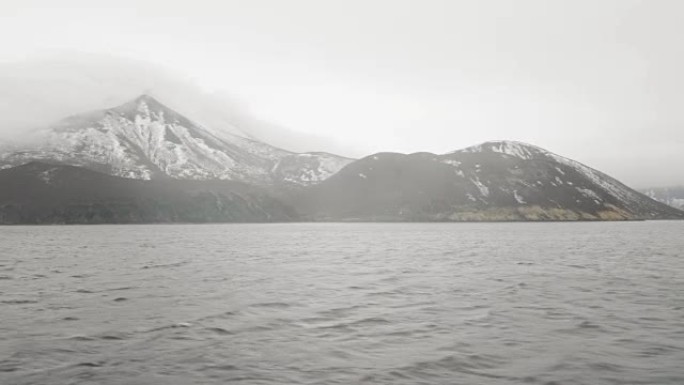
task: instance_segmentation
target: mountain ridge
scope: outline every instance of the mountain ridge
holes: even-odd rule
[[[126,103],[107,109],[70,116],[42,130],[39,142],[17,150],[6,150],[0,154],[0,168],[15,166],[35,160],[75,165],[109,173],[113,175],[137,179],[150,179],[162,177],[181,179],[213,179],[236,180],[265,185],[278,183],[303,184],[315,183],[327,177],[352,160],[332,154],[314,153],[293,153],[256,140],[205,128],[166,106],[150,95],[142,95]]]
[[[337,174],[304,192],[302,197],[290,196],[292,203],[306,219],[384,220],[442,220],[451,221],[474,220],[616,220],[684,218],[684,213],[650,199],[609,176],[574,160],[568,159],[536,146],[514,141],[491,141],[440,155],[424,152],[405,154],[384,152],[367,156],[344,167]]]
[[[44,129],[42,142],[24,149],[0,150],[0,167],[21,180],[42,179],[29,171],[48,163],[72,177],[76,171],[68,167],[73,166],[128,180],[107,179],[98,174],[81,173],[96,183],[109,184],[122,195],[108,197],[114,201],[133,199],[127,190],[117,190],[115,186],[133,186],[142,181],[152,181],[155,189],[164,184],[177,193],[172,200],[187,207],[185,183],[198,182],[232,196],[227,186],[234,188],[241,183],[252,187],[250,199],[267,194],[284,207],[291,207],[296,214],[290,217],[317,221],[378,220],[472,221],[515,220],[619,220],[684,218],[684,212],[655,201],[600,171],[532,144],[507,140],[489,141],[439,155],[427,152],[407,154],[382,152],[354,160],[323,152],[293,153],[256,140],[205,128],[165,105],[151,95],[144,94],[115,107],[70,116]],[[82,191],[71,191],[77,201],[92,202]],[[30,185],[42,192],[51,187],[40,183]],[[138,187],[143,195],[152,187]],[[8,196],[8,204],[22,198]],[[216,185],[222,181],[237,184]]]

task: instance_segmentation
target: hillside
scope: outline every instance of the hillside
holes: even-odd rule
[[[535,146],[512,141],[498,141],[485,143],[447,154],[416,153],[408,155],[393,153],[381,153],[366,157],[350,164],[328,180],[304,190],[300,195],[289,198],[305,218],[316,220],[464,221],[531,220],[620,220],[684,218],[684,213],[637,192],[609,176],[580,163],[557,155]]]
[[[25,165],[0,171],[0,224],[120,223],[221,222],[265,222],[298,220],[298,215],[294,211],[259,188],[238,182],[220,181],[188,181],[168,179],[147,181],[116,177],[78,167],[33,162]]]

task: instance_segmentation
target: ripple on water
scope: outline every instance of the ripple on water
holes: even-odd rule
[[[0,231],[0,245],[23,253],[15,259],[1,259],[0,383],[13,385],[90,383],[97,384],[357,384],[621,384],[684,384],[684,306],[680,295],[684,274],[684,222],[646,222],[642,223],[457,224],[342,224],[14,227]]]

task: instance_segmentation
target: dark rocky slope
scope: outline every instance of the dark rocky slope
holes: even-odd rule
[[[257,222],[292,221],[298,218],[293,210],[260,189],[237,182],[221,181],[189,181],[168,179],[148,181],[120,178],[78,167],[33,162],[25,165],[0,171],[0,224],[106,223],[224,222]]]

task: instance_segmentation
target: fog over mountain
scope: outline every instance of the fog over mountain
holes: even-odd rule
[[[311,151],[321,148],[342,149],[331,140],[315,135],[303,133],[262,120],[252,114],[245,104],[223,92],[209,91],[202,88],[188,75],[152,63],[116,56],[84,53],[75,51],[55,53],[14,62],[0,63],[0,140],[12,142],[31,140],[35,130],[64,118],[91,110],[98,110],[120,105],[142,94],[148,94],[158,96],[175,109],[190,116],[205,127],[249,138],[268,138],[269,143],[295,151]]]
[[[67,117],[33,133],[30,140],[12,145],[0,144],[0,169],[22,165],[36,160],[85,167],[123,177],[137,179],[151,179],[162,178],[240,180],[244,182],[260,184],[274,184],[280,183],[302,185],[316,183],[330,176],[353,160],[328,153],[292,153],[247,136],[234,127],[231,133],[226,129],[210,130],[163,104],[150,95],[142,95],[114,108],[92,111]]]

